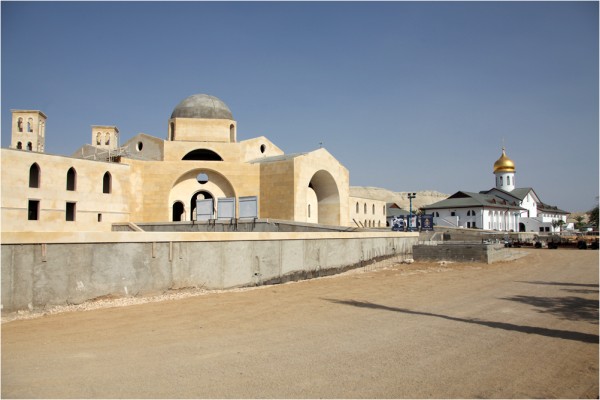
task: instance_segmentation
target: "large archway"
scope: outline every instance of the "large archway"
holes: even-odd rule
[[[318,223],[320,224],[340,226],[340,197],[338,187],[336,182],[332,175],[328,171],[320,170],[313,175],[308,185],[309,188],[313,190],[316,195],[317,201],[317,208],[316,212],[318,216]]]
[[[211,198],[218,202],[218,198],[229,197],[227,198],[236,197],[235,191],[232,185],[226,177],[215,170],[203,168],[195,168],[186,172],[177,178],[173,184],[169,196],[169,204],[173,206],[172,213],[173,220],[177,218],[176,214],[179,213],[181,221],[193,221],[196,217],[196,201],[203,198]],[[182,213],[179,207],[178,202],[182,204],[184,209]]]

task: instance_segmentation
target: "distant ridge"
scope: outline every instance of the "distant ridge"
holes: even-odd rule
[[[396,192],[382,188],[372,187],[350,186],[350,196],[364,198],[368,198],[385,201],[389,203],[396,203],[402,208],[408,210],[409,206],[408,192]],[[449,197],[450,195],[434,191],[417,191],[416,199],[413,199],[413,209],[417,209],[424,206],[443,200]]]

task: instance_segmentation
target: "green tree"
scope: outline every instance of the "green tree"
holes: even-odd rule
[[[588,212],[588,219],[590,224],[596,229],[598,229],[599,223],[599,207],[597,204],[593,209]]]
[[[575,218],[576,222],[575,225],[575,229],[579,230],[583,227],[585,218],[581,215],[580,215],[576,217]]]

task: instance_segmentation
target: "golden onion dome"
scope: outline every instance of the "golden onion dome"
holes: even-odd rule
[[[494,173],[499,172],[515,172],[515,165],[513,161],[509,158],[507,157],[505,152],[505,148],[503,146],[501,157],[494,163],[494,167],[493,171]]]

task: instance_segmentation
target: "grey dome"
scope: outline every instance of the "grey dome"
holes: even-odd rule
[[[197,94],[189,97],[180,102],[175,108],[171,114],[171,118],[191,118],[214,119],[233,119],[232,113],[226,104],[216,97],[204,94]]]

